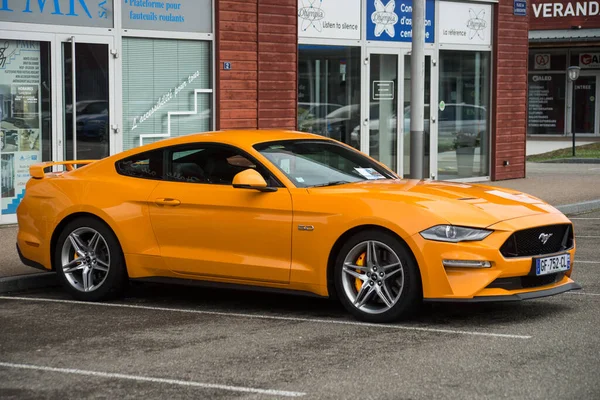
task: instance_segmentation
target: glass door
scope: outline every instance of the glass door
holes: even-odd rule
[[[583,134],[592,135],[597,131],[596,124],[596,119],[597,75],[582,75],[574,82],[573,99],[573,128],[576,134]]]
[[[393,49],[370,49],[367,54],[367,81],[368,87],[363,89],[368,98],[364,102],[364,116],[362,133],[363,141],[362,150],[400,174],[405,177],[410,177],[411,140],[410,135],[410,109],[411,75],[410,56],[407,51],[400,51]],[[435,148],[431,144],[437,133],[435,122],[437,114],[437,107],[430,108],[430,103],[437,104],[431,85],[432,70],[431,65],[431,54],[425,54],[425,84],[423,178],[430,178],[430,164],[435,162],[430,155],[430,148]]]
[[[368,154],[395,171],[398,171],[398,135],[399,131],[398,120],[398,97],[399,90],[398,83],[400,55],[396,53],[388,53],[374,52],[369,54],[368,82],[369,86],[368,90],[367,117],[363,125],[368,134]]]
[[[78,36],[61,37],[57,42],[60,56],[59,62],[61,85],[62,102],[59,115],[60,126],[58,130],[59,156],[66,160],[100,159],[109,156],[114,150],[114,133],[118,133],[114,120],[113,66],[114,60],[110,52],[113,47],[112,38]]]

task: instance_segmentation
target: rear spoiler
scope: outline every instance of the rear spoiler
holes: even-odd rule
[[[93,163],[98,160],[75,160],[71,161],[51,162],[38,163],[30,166],[29,171],[32,178],[39,179],[43,179],[45,176],[45,169],[55,166],[60,165],[64,166],[66,171],[71,171],[75,169],[74,166],[77,165],[85,165]]]

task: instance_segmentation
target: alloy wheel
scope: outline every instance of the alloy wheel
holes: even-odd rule
[[[82,292],[91,292],[101,287],[109,274],[110,266],[110,250],[104,237],[97,231],[89,227],[80,227],[71,232],[63,244],[61,254],[61,267],[65,277],[70,285],[74,288]]]
[[[391,247],[379,241],[370,240],[361,242],[352,248],[345,257],[342,269],[342,283],[345,294],[356,309],[369,314],[381,314],[391,309],[401,297],[405,283],[404,269],[401,260]]]

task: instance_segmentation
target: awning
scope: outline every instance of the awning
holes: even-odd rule
[[[552,42],[577,42],[596,41],[600,40],[600,29],[571,29],[567,30],[533,30],[529,31],[529,42],[537,43]]]

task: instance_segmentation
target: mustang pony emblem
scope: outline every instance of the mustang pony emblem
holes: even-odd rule
[[[538,238],[542,243],[544,246],[546,243],[553,234],[551,233],[549,234],[545,233],[541,233]]]

